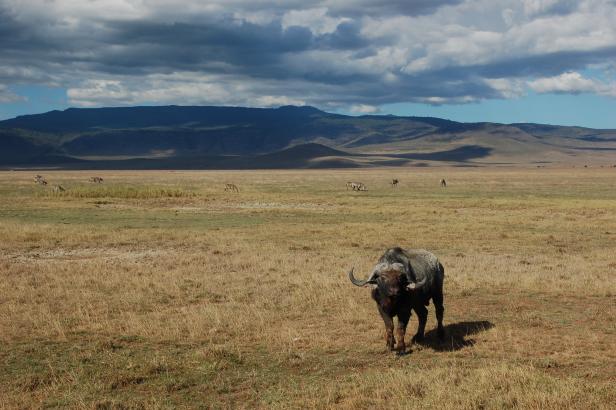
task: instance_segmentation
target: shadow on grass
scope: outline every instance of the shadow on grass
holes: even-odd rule
[[[475,340],[468,337],[493,328],[495,325],[488,321],[466,321],[445,325],[445,337],[443,341],[438,338],[436,328],[427,332],[424,339],[420,344],[438,351],[455,351],[475,344]]]

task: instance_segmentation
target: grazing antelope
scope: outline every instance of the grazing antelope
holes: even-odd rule
[[[441,188],[442,187],[446,187],[447,185],[446,181],[443,177],[440,181]]]
[[[399,180],[397,179],[393,179],[391,183],[392,187],[393,188],[397,187],[399,183]]]
[[[40,185],[47,185],[47,182],[44,177],[40,175],[36,175],[34,178],[34,182]]]
[[[225,183],[225,189],[223,190],[227,191],[238,192],[239,194],[239,190],[238,188],[235,184],[231,184],[227,183],[226,185]]]
[[[366,191],[367,189],[365,185],[363,183],[359,182],[351,182],[350,185],[353,191]]]
[[[89,180],[90,182],[97,183],[103,183],[103,178],[101,177],[96,176],[94,177],[90,177]]]

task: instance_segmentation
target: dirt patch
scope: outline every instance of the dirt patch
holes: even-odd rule
[[[49,250],[39,250],[17,254],[17,253],[6,255],[7,258],[13,261],[22,261],[51,260],[66,261],[77,260],[100,259],[120,258],[123,259],[137,259],[158,258],[165,252],[158,250],[128,250],[109,248],[68,249],[56,248]]]
[[[289,203],[267,202],[244,202],[246,203],[241,203],[234,207],[241,209],[288,209],[311,210],[327,210],[335,208],[337,206],[330,204],[300,203]]]

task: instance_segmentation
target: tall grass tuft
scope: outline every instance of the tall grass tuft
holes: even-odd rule
[[[82,186],[70,187],[61,192],[47,191],[43,195],[57,197],[80,198],[114,198],[137,199],[170,198],[193,197],[197,195],[193,192],[178,188],[155,187],[141,186],[131,186],[113,185],[111,186]]]

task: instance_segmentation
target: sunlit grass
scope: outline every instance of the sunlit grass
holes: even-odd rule
[[[0,173],[0,224],[0,351],[0,407],[114,407],[323,408],[609,408],[616,399],[612,386],[616,364],[616,255],[613,251],[616,234],[616,178],[613,170],[536,170],[385,169],[365,171],[162,172],[105,172],[105,185],[84,185],[88,175],[80,172],[46,172],[50,184],[62,184],[68,190],[58,195],[32,183],[30,173]],[[449,337],[442,346],[433,341],[434,314],[430,305],[428,344],[399,359],[386,351],[381,320],[367,290],[353,287],[345,276],[350,266],[365,274],[387,246],[423,247],[437,253],[445,267],[445,320]],[[347,180],[364,181],[368,192],[346,191]],[[238,184],[240,194],[224,192],[225,182]],[[401,186],[393,190],[387,183],[393,176],[401,180]],[[443,175],[450,185],[444,190],[437,185]],[[417,324],[414,317],[408,331],[410,338]]]

